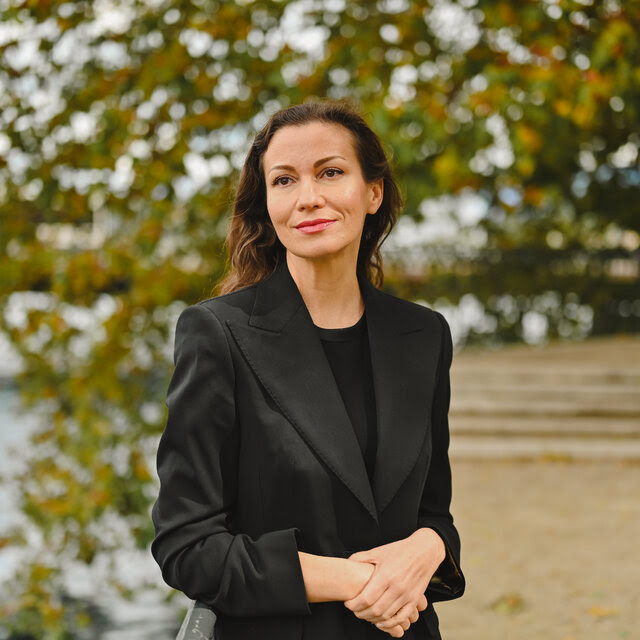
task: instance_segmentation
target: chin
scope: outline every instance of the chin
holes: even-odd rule
[[[320,260],[330,258],[338,253],[334,251],[324,251],[320,250],[314,251],[297,251],[293,250],[288,252],[297,258],[301,259],[314,260]]]
[[[300,246],[287,247],[287,251],[297,258],[307,259],[312,260],[317,259],[330,258],[331,256],[338,255],[344,247],[335,245],[328,243],[322,243],[318,242],[313,244],[317,246],[300,247]]]

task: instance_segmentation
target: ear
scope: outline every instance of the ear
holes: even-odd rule
[[[383,198],[383,177],[378,180],[368,184],[368,204],[367,213],[371,214],[375,214],[381,205]]]

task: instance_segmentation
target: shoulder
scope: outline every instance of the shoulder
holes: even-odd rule
[[[445,333],[450,333],[448,323],[442,314],[438,311],[421,302],[412,301],[405,299],[383,290],[375,288],[376,296],[379,302],[385,309],[388,314],[404,324],[409,328],[414,329],[425,328],[433,332],[440,333],[441,331]]]
[[[227,343],[225,326],[229,320],[246,318],[250,316],[255,294],[255,284],[232,292],[202,300],[187,306],[181,311],[177,319],[175,330],[175,346],[179,347],[188,344],[192,345],[199,343],[212,347],[221,340]]]
[[[219,323],[223,324],[228,320],[241,318],[250,316],[255,299],[255,295],[257,284],[253,284],[225,294],[205,299],[186,307],[182,313],[188,313],[214,316]]]

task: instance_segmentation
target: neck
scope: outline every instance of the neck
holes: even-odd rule
[[[287,252],[287,265],[315,325],[324,328],[338,328],[351,326],[357,322],[365,310],[356,273],[356,263],[354,259],[348,260],[346,256],[336,256],[326,260],[312,260],[299,257]]]

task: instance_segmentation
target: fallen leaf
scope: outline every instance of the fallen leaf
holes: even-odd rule
[[[604,618],[616,615],[619,613],[619,610],[607,607],[603,607],[596,605],[589,608],[589,614],[595,618]]]
[[[523,598],[518,593],[512,593],[503,595],[491,604],[490,608],[497,612],[505,614],[512,614],[520,611],[525,607]]]

